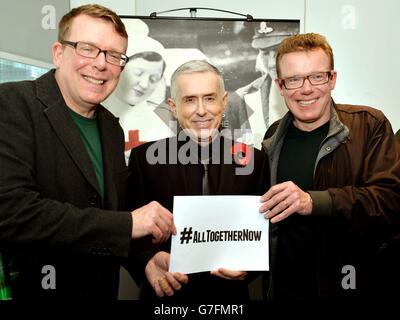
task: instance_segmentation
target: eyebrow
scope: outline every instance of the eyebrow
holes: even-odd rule
[[[195,94],[182,96],[182,99],[191,98],[196,97],[196,98],[200,96],[200,97],[213,96],[217,96],[217,93],[215,92],[211,92],[213,93],[208,93],[197,95]]]
[[[105,49],[94,43],[90,41],[82,41],[78,40],[80,41],[73,41],[76,42],[80,42],[84,43],[89,44],[98,48],[102,50],[114,52],[125,54],[121,51],[116,50],[118,49]]]
[[[302,74],[298,74],[284,78],[287,79],[291,78],[304,77],[309,76],[314,74],[325,73],[325,71],[317,71],[309,73],[308,73],[301,75]]]

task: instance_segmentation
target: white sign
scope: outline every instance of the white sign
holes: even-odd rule
[[[170,263],[170,272],[180,272],[185,274],[215,270],[221,267],[231,270],[246,271],[269,270],[269,243],[268,239],[269,223],[259,211],[260,203],[260,196],[238,196],[175,196],[173,212],[175,225],[178,233],[172,237]]]

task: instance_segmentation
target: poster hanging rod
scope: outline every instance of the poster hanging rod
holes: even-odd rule
[[[253,16],[248,14],[243,14],[231,11],[224,10],[220,9],[201,7],[196,7],[198,8],[192,7],[188,7],[184,8],[180,8],[163,11],[157,12],[152,12],[150,15],[151,18],[157,18],[157,15],[165,13],[178,11],[189,10],[191,18],[196,18],[197,12],[197,10],[205,10],[221,12],[227,13],[240,16],[245,17],[247,21],[251,21],[253,20]]]

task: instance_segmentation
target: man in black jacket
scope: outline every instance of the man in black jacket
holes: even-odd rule
[[[4,84],[0,86],[0,250],[4,282],[0,283],[15,299],[48,298],[87,298],[116,299],[118,294],[119,268],[121,263],[129,254],[132,240],[151,234],[156,242],[166,240],[174,228],[171,212],[154,202],[131,212],[125,210],[127,171],[124,161],[123,133],[117,119],[99,104],[115,89],[124,66],[128,60],[126,56],[127,36],[124,25],[116,14],[108,9],[97,5],[87,5],[73,9],[61,19],[59,27],[59,39],[53,46],[53,61],[56,68],[35,81]]]
[[[171,79],[171,98],[169,102],[172,112],[177,119],[181,130],[178,136],[142,145],[132,150],[129,163],[130,176],[128,197],[132,200],[132,207],[136,208],[147,202],[156,200],[172,211],[174,196],[183,195],[261,195],[266,189],[268,169],[263,152],[241,144],[236,144],[219,130],[227,100],[227,94],[224,89],[223,79],[219,70],[205,61],[194,60],[184,64],[175,71]],[[168,272],[170,243],[165,243],[159,246],[146,246],[146,257],[143,261],[146,277],[144,281],[141,297],[147,299],[173,295],[175,301],[193,302],[199,299],[237,301],[249,298],[248,283],[249,277],[246,272],[222,269],[189,275]]]

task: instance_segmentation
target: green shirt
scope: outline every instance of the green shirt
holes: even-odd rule
[[[104,179],[103,162],[101,141],[99,128],[98,121],[97,117],[91,118],[86,118],[71,110],[71,115],[74,122],[77,126],[79,130],[82,140],[85,146],[91,160],[97,179],[102,200],[104,200]]]

